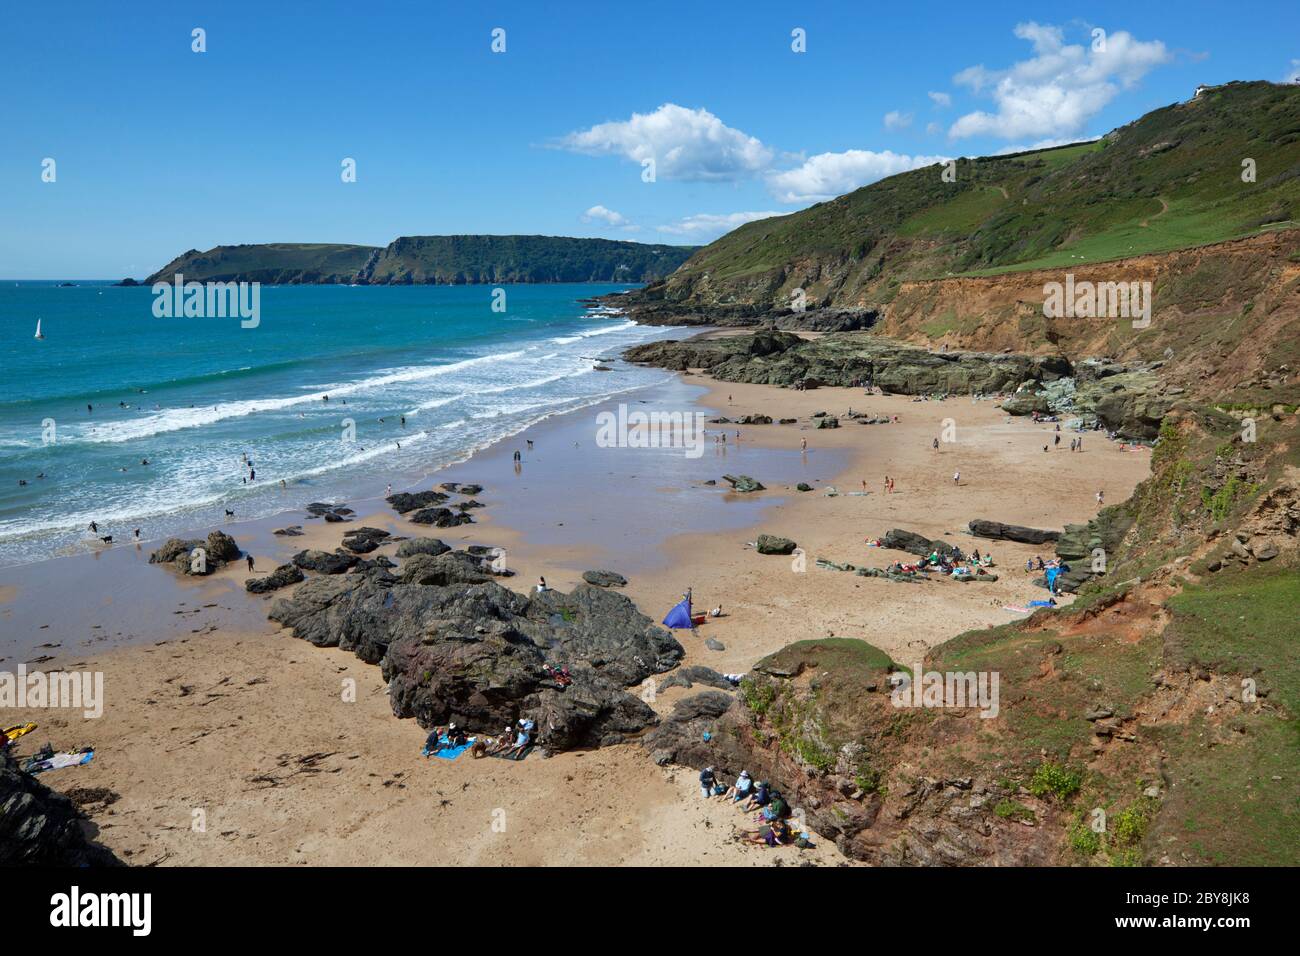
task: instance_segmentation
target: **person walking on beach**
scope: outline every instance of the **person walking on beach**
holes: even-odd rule
[[[801,440],[801,451],[806,451],[807,447],[807,440],[804,436]]]
[[[254,557],[250,552],[246,556],[247,566],[248,572],[255,572],[255,561]]]
[[[953,480],[955,486],[960,486],[960,470],[954,472]]]
[[[1059,432],[1054,436],[1054,446],[1059,446],[1061,439]]]
[[[894,490],[895,486],[895,482],[892,477],[888,479],[888,489],[890,494],[892,494]]]
[[[939,447],[939,441],[938,437],[935,437],[932,442],[932,448],[937,451]]]
[[[1099,489],[1096,494],[1096,500],[1099,507],[1104,505],[1104,491]]]

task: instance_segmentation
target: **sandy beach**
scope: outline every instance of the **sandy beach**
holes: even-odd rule
[[[928,402],[828,388],[804,392],[722,383],[687,374],[670,394],[625,400],[696,402],[710,417],[761,414],[799,420],[791,425],[726,426],[727,445],[709,443],[702,458],[688,461],[679,450],[594,449],[594,408],[552,419],[431,477],[425,488],[449,480],[484,484],[475,523],[440,532],[408,524],[379,500],[349,502],[358,514],[351,525],[325,525],[294,516],[228,529],[264,574],[304,547],[334,548],[347,527],[369,525],[407,536],[434,535],[453,546],[502,545],[515,576],[501,582],[522,592],[544,575],[551,586],[568,591],[588,568],[609,568],[628,576],[627,596],[656,621],[691,587],[700,610],[721,604],[725,614],[692,633],[676,632],[692,663],[735,674],[793,640],[828,636],[861,637],[903,661],[967,629],[1005,623],[1018,615],[1005,609],[1043,596],[1022,568],[1042,547],[975,540],[963,530],[974,517],[1054,529],[1096,514],[1096,491],[1121,501],[1148,472],[1150,453],[1088,433],[1082,453],[1051,445],[1054,426],[1009,418],[991,401]],[[491,759],[425,760],[418,755],[425,731],[392,715],[379,669],[335,649],[319,650],[264,620],[269,600],[243,593],[243,563],[194,583],[147,564],[148,547],[61,560],[74,590],[35,594],[33,580],[60,580],[49,568],[0,576],[0,621],[11,634],[4,667],[41,659],[46,669],[103,671],[107,705],[97,721],[64,711],[6,713],[6,723],[36,719],[41,728],[21,741],[27,753],[49,740],[58,748],[93,744],[98,751],[91,765],[49,774],[45,781],[83,801],[103,843],[133,864],[756,865],[845,862],[828,840],[811,850],[763,849],[736,842],[736,830],[752,824],[728,805],[700,800],[694,770],[655,767],[640,746],[630,744],[515,763]],[[881,567],[907,556],[867,545],[893,527],[992,551],[1000,581],[970,588],[943,579],[915,586],[818,569],[816,558]],[[812,415],[849,409],[899,421],[817,430]],[[805,560],[760,555],[748,545],[763,531],[795,539]],[[769,489],[747,497],[728,492],[723,473],[758,477]],[[690,690],[675,688],[657,694],[653,706],[662,714]],[[302,537],[276,537],[272,529],[301,523]],[[949,418],[956,440],[931,447]],[[103,616],[115,622],[101,641],[93,633]],[[122,594],[105,582],[125,579],[132,585]]]

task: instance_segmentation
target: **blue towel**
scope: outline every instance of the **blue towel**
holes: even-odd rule
[[[471,737],[465,744],[454,748],[445,746],[450,740],[444,735],[439,739],[443,747],[432,754],[435,757],[448,760],[455,760],[463,753],[471,748],[476,738]]]

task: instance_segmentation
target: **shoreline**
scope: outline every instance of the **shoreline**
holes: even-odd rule
[[[1047,426],[1011,420],[990,401],[919,402],[905,396],[865,396],[857,388],[801,391],[717,382],[685,372],[668,387],[692,390],[694,407],[731,416],[758,413],[800,418],[797,425],[740,426],[741,442],[702,460],[714,477],[732,470],[752,474],[771,489],[749,498],[658,473],[633,481],[627,475],[655,470],[630,454],[588,479],[605,492],[592,495],[576,478],[569,455],[547,463],[536,456],[513,478],[506,442],[436,474],[434,481],[476,481],[486,486],[475,523],[451,529],[418,528],[390,512],[360,508],[351,524],[309,526],[288,547],[334,547],[348,528],[364,525],[441,538],[456,548],[472,542],[504,546],[515,576],[499,583],[526,591],[539,576],[568,591],[586,568],[610,567],[630,578],[624,593],[656,621],[689,585],[702,609],[721,603],[727,615],[676,636],[687,651],[684,662],[736,674],[791,641],[829,636],[859,636],[904,661],[963,631],[1014,619],[1001,606],[1038,596],[1021,569],[1034,547],[991,541],[1001,581],[973,589],[942,580],[912,587],[819,570],[814,558],[885,565],[902,554],[864,546],[892,526],[950,538],[975,516],[1042,527],[1091,517],[1094,474],[1107,473],[1107,495],[1120,501],[1148,471],[1149,454],[1098,440],[1083,454],[1038,450]],[[63,649],[55,657],[103,669],[109,704],[100,722],[45,711],[33,745],[100,746],[95,762],[48,779],[57,788],[106,787],[120,798],[90,814],[103,841],[130,862],[291,864],[305,862],[769,865],[776,862],[844,863],[832,844],[819,840],[817,851],[766,851],[728,838],[746,819],[729,807],[700,801],[692,770],[656,767],[637,743],[513,763],[492,760],[424,761],[417,756],[424,731],[392,715],[379,671],[336,649],[315,649],[265,621],[265,601],[249,599],[261,621],[236,627],[206,590],[241,588],[242,563],[194,586],[200,613],[175,615],[200,633],[160,634],[90,657]],[[807,572],[793,572],[790,558],[761,556],[745,545],[761,530],[794,538],[806,552]],[[902,419],[896,424],[814,429],[807,418],[815,411],[839,412],[846,406]],[[552,418],[514,437],[546,449],[587,409]],[[956,417],[970,444],[933,452],[929,437],[945,417]],[[652,706],[662,715],[695,690],[673,687],[658,694]],[[574,524],[564,518],[605,505],[605,524]],[[188,817],[195,807],[211,810],[207,834],[191,832]],[[650,517],[613,528],[616,502]],[[523,825],[499,835],[489,827],[495,809]],[[356,703],[340,702],[339,681],[356,680]],[[815,491],[786,491],[768,468]],[[276,561],[253,544],[260,576]],[[898,481],[892,496],[879,489],[885,473]],[[693,528],[694,504],[712,524]],[[962,468],[963,487],[950,487],[954,466]],[[170,570],[145,566],[150,575],[176,577]]]

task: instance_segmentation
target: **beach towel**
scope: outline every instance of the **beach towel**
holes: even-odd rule
[[[1032,608],[1043,607],[1052,607],[1057,606],[1050,601],[1035,600],[1030,602],[1028,606]]]
[[[444,746],[430,755],[427,750],[423,751],[424,756],[433,756],[441,759],[450,760],[455,760],[462,754],[471,748],[476,738],[470,737],[465,744],[455,747],[449,747],[445,745],[450,741],[447,736],[443,734],[438,741]]]
[[[7,741],[12,742],[36,729],[38,725],[34,722],[26,722],[28,723],[16,725],[6,728],[0,732]]]
[[[488,756],[511,760],[523,760],[535,749],[535,744],[529,744],[521,751],[517,755],[513,754],[508,755],[503,753],[491,753]]]
[[[94,756],[94,749],[87,748],[82,751],[57,753],[53,756],[39,761],[33,760],[24,768],[28,773],[35,774],[51,770],[61,769],[66,767],[82,765],[90,762]]]

